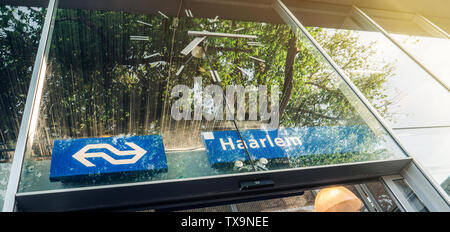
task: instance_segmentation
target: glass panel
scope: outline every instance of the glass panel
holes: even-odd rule
[[[291,30],[287,25],[201,17],[192,9],[181,10],[178,18],[161,9],[153,9],[153,13],[145,14],[89,10],[57,9],[37,127],[29,138],[19,191],[24,192],[145,181],[169,180],[281,168],[298,167],[400,158],[405,156],[351,90],[303,35],[293,38]],[[264,84],[275,98],[274,85],[284,92],[291,87],[284,87],[286,59],[292,42],[298,43],[299,53],[290,61],[294,67],[290,97],[281,105],[283,114],[279,124],[285,133],[296,133],[287,142],[306,145],[301,157],[288,149],[283,150],[284,157],[272,160],[263,149],[256,153],[237,141],[251,139],[251,129],[258,129],[256,133],[265,133],[269,130],[260,130],[263,123],[272,122],[279,111],[269,109],[264,118],[254,117],[255,109],[268,109],[258,105],[265,101],[250,101],[254,95],[239,96],[240,90],[254,86],[263,91]],[[227,110],[235,109],[238,121],[227,117]],[[274,137],[265,141],[267,147],[281,143]],[[242,104],[235,104],[228,92],[238,92],[235,99]],[[123,169],[123,164],[130,164],[131,170]],[[334,138],[327,143],[322,136]],[[266,94],[257,94],[268,99]],[[338,141],[338,146],[329,145]],[[321,78],[328,82],[320,83]]]
[[[311,34],[348,76],[399,136],[399,140],[413,156],[418,159],[440,185],[448,175],[449,162],[445,159],[448,141],[445,128],[427,129],[427,127],[445,127],[450,125],[450,93],[444,88],[387,38],[382,33],[375,30],[370,24],[354,11],[338,28],[324,28],[312,27],[308,28]],[[437,36],[423,20],[419,18],[412,19],[412,15],[398,14],[391,13],[387,16],[386,12],[364,9],[366,13],[373,17],[385,29],[394,33],[400,33],[419,34],[415,36],[391,34],[396,40],[408,43],[404,44],[418,60],[429,56],[435,64],[442,62],[449,63],[446,46],[450,44],[449,40],[430,36]],[[447,73],[448,65],[441,64],[435,67],[429,66],[432,71],[437,73],[441,70]],[[411,47],[407,44],[411,44],[418,47]],[[417,22],[421,22],[421,28]]]
[[[429,212],[429,211],[422,202],[403,179],[400,179],[392,181],[397,185],[403,195],[411,206],[412,207],[413,207],[416,212]]]
[[[404,155],[377,120],[308,38],[294,24],[289,27],[279,27],[274,29],[273,36],[277,35],[278,47],[268,44],[263,40],[259,40],[262,46],[255,48],[255,55],[266,62],[253,61],[249,59],[240,59],[238,65],[246,68],[245,72],[238,73],[245,79],[244,86],[248,88],[252,85],[259,87],[258,97],[259,121],[252,121],[252,106],[256,106],[249,94],[248,109],[245,120],[236,120],[252,160],[259,170],[339,164],[375,160],[385,160],[402,157]],[[259,89],[264,85],[271,90],[270,97]],[[279,88],[279,99],[273,98],[275,87]],[[264,113],[278,111],[279,115],[273,114],[265,119]],[[269,102],[269,107],[265,107],[260,98]],[[367,88],[375,92],[378,86],[371,86]],[[263,72],[257,71],[261,67],[265,68]],[[355,52],[353,56],[358,57],[359,53]],[[241,141],[233,140],[235,145]],[[318,30],[311,33],[319,33]]]
[[[0,4],[0,110],[2,117],[0,117],[0,210],[3,206],[4,196],[9,177],[11,164],[13,157],[27,94],[39,41],[46,12],[45,8],[22,6],[15,6]]]
[[[348,194],[348,199],[353,198],[357,203],[361,203],[353,210],[357,212],[368,212],[368,210],[365,202],[356,190],[354,185],[345,185],[341,186],[334,186],[326,187],[305,191],[294,196],[269,199],[267,200],[251,201],[240,203],[208,207],[179,210],[182,212],[314,212],[318,211],[335,212],[339,212],[350,211],[343,206],[343,204],[338,204],[340,197],[344,196],[343,193]],[[398,207],[378,180],[373,182],[367,182],[366,185],[376,186],[376,192],[370,192],[377,198],[377,202],[382,204],[382,212],[393,212],[398,211]],[[329,192],[334,192],[338,197],[333,198]],[[336,205],[335,208],[331,206]]]
[[[436,181],[440,185],[445,189],[445,182],[450,176],[450,156],[447,154],[450,149],[450,127],[443,127],[441,128],[415,128],[399,130],[395,130],[401,143],[405,145],[408,149],[417,159]]]
[[[446,64],[450,64],[450,56],[447,55],[450,53],[450,41],[445,33],[441,32],[433,26],[427,18],[419,15],[395,13],[376,10],[363,9],[369,16],[381,26],[398,42],[411,54],[429,69],[441,80],[448,86],[450,86],[450,67]]]

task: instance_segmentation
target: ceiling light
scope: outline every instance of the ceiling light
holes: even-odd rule
[[[187,17],[192,17],[190,18],[194,17],[190,9],[185,9],[185,14],[186,12]]]
[[[157,56],[161,56],[161,54],[159,53],[155,53],[153,54],[147,55],[143,57],[145,59]]]
[[[181,73],[185,66],[183,64],[178,70],[176,73],[176,76],[179,76],[180,72]]]
[[[253,46],[264,46],[259,42],[247,42],[248,45]]]

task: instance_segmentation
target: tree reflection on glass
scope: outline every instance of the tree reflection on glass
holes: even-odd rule
[[[165,17],[161,14],[143,15],[114,12],[58,9],[51,44],[47,72],[36,133],[33,144],[26,154],[33,159],[50,159],[54,139],[132,135],[162,134],[166,152],[183,151],[193,159],[198,156],[194,150],[203,148],[200,132],[209,131],[260,128],[261,121],[255,120],[238,122],[238,128],[229,120],[174,120],[170,113],[172,105],[177,99],[171,97],[172,89],[177,85],[191,86],[193,96],[195,89],[194,77],[202,77],[202,87],[214,83],[212,77],[214,69],[220,77],[220,85],[223,90],[229,85],[256,86],[266,85],[269,91],[274,84],[280,87],[280,127],[310,127],[366,125],[361,115],[355,109],[341,89],[342,80],[319,59],[305,42],[295,36],[287,25],[202,18],[187,18]],[[339,33],[331,35],[319,28],[308,28],[318,40],[330,41],[326,50],[341,58],[339,63],[343,68],[362,69],[368,66],[367,59],[371,54],[371,46],[357,45],[358,38],[350,33]],[[383,159],[379,154],[389,148],[373,148],[357,154],[346,153],[339,156],[318,156],[292,161],[292,167]],[[381,105],[375,105],[382,115],[387,116],[384,109],[391,103],[379,91],[391,68],[391,64],[386,64],[385,72],[363,77],[351,76],[354,82],[368,98],[377,98]],[[209,60],[202,56],[190,58],[179,53],[195,38],[188,35],[188,31],[205,31],[258,36],[256,40],[222,37],[212,37],[200,43]],[[169,173],[156,178],[179,178],[189,176],[218,174],[204,167],[194,175],[189,173],[186,160],[171,167],[169,162]],[[371,146],[379,141],[368,136],[363,146]],[[204,165],[203,160],[192,165]],[[332,45],[339,42],[344,48]],[[248,103],[244,106],[248,113]],[[178,170],[187,170],[183,174]]]
[[[41,8],[25,7],[15,7],[4,5],[0,5],[0,110],[2,117],[0,117],[0,162],[9,160],[12,156],[19,130],[22,115],[26,99],[28,88],[41,31],[46,10]]]

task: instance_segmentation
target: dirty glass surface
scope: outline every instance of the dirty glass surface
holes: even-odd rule
[[[57,9],[37,127],[29,139],[19,190],[21,192],[146,181],[178,180],[227,174],[376,160],[387,160],[405,156],[348,86],[302,34],[294,34],[293,28],[283,24],[229,20],[225,16],[206,18],[197,16],[194,9],[180,10],[178,18],[156,8],[152,14],[136,14],[120,12],[89,10]],[[145,161],[145,168],[129,170],[117,168],[124,164],[138,164]],[[121,171],[99,170],[102,165],[113,166]],[[288,144],[297,146],[298,150],[289,149]],[[51,177],[52,172],[65,175]],[[55,159],[64,158],[57,166]]]

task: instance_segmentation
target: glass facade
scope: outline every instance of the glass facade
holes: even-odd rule
[[[19,190],[23,192],[146,181],[179,179],[227,174],[390,159],[406,157],[336,72],[301,33],[294,34],[288,25],[222,19],[199,18],[182,15],[178,18],[166,16],[161,9],[152,15],[105,11],[57,9],[36,131],[29,139]],[[110,137],[114,139],[157,134],[162,138],[165,160],[155,162],[167,162],[167,170],[136,175],[122,174],[97,178],[96,173],[89,173],[92,177],[66,181],[51,181],[51,163],[57,140],[69,146],[83,138]],[[190,32],[205,32],[228,34],[224,36],[209,36],[197,47],[202,55],[196,55],[194,50],[184,56],[183,51],[195,37],[189,36]],[[275,97],[279,97],[279,119],[275,118]],[[90,162],[99,164],[101,158],[92,158]],[[265,99],[267,107],[260,105]]]
[[[161,7],[155,6],[144,14],[114,10],[55,8],[50,30],[34,103],[38,110],[30,116],[32,122],[26,137],[24,156],[17,193],[25,195],[42,191],[84,189],[109,185],[149,183],[171,183],[259,173],[273,173],[301,169],[355,165],[400,160],[408,157],[398,141],[422,164],[440,184],[447,179],[450,165],[445,158],[447,128],[450,124],[450,94],[435,78],[447,82],[445,49],[448,43],[445,32],[425,30],[423,26],[427,19],[421,16],[403,31],[395,30],[398,26],[370,11],[369,15],[415,56],[437,75],[432,75],[381,32],[353,10],[339,27],[304,27],[287,13],[291,5],[284,8],[279,1],[268,18],[249,20],[230,12],[215,16],[181,4]],[[2,6],[2,57],[4,65],[0,82],[5,82],[1,108],[8,116],[0,120],[2,171],[0,184],[5,190],[28,87],[39,38],[46,9]],[[396,204],[382,205],[388,194],[376,194],[385,187],[375,184],[346,186],[364,202],[359,211],[398,211]],[[20,38],[28,47],[23,48],[13,38],[20,29],[27,35]],[[261,183],[240,183],[242,189],[262,184],[273,185],[271,181]],[[388,127],[393,129],[399,140],[392,137]],[[433,146],[433,155],[427,155],[429,146]],[[372,193],[382,198],[375,201]],[[380,118],[387,119],[387,126]]]
[[[46,12],[46,8],[35,7],[4,5],[0,3],[0,109],[2,117],[0,117],[0,207],[3,207],[3,201],[8,181],[10,170],[20,126],[34,63],[42,28]]]

